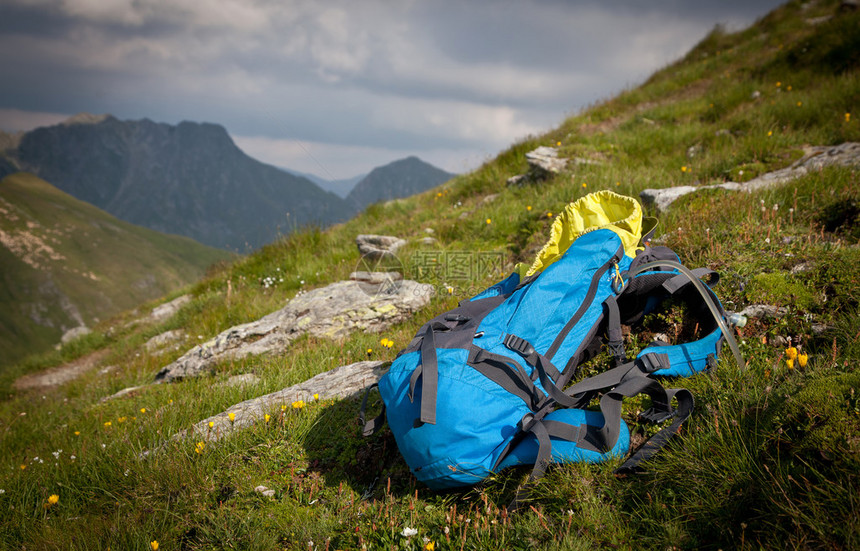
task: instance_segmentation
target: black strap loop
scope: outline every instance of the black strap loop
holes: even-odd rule
[[[377,416],[369,421],[367,421],[365,416],[368,399],[370,393],[373,388],[378,388],[378,383],[374,383],[366,389],[363,397],[359,413],[359,418],[360,422],[363,427],[363,436],[367,437],[376,433],[383,426],[385,419],[385,403],[382,404],[382,412]]]

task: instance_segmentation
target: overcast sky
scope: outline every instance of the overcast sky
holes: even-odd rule
[[[350,177],[408,155],[416,155],[449,171],[460,172],[473,168],[520,138],[552,128],[581,108],[642,82],[649,74],[684,55],[719,22],[733,31],[747,26],[782,2],[774,0],[627,0],[541,1],[355,0],[351,1],[233,0],[0,0],[0,130],[15,131],[56,123],[78,112],[110,113],[122,119],[148,119],[174,124],[186,120],[223,124],[242,150],[262,161],[330,179]]]

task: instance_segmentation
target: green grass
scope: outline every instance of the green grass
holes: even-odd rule
[[[188,290],[194,298],[175,318],[158,325],[125,325],[135,317],[127,312],[78,344],[16,366],[15,375],[44,368],[104,348],[109,374],[88,373],[60,388],[13,392],[11,375],[0,380],[0,490],[0,548],[147,549],[155,539],[162,549],[308,549],[312,540],[315,549],[421,549],[425,537],[439,549],[711,549],[860,548],[860,374],[860,240],[858,174],[855,168],[829,168],[777,188],[748,194],[714,190],[686,196],[660,215],[659,238],[691,267],[709,266],[722,274],[717,293],[730,311],[761,302],[788,308],[781,319],[753,319],[736,333],[748,367],[740,372],[726,351],[716,372],[674,382],[692,390],[698,404],[682,435],[656,456],[642,476],[615,477],[612,464],[556,466],[532,489],[523,512],[509,515],[505,509],[528,471],[501,472],[476,488],[452,493],[433,493],[412,478],[388,429],[366,440],[359,435],[357,398],[309,402],[303,409],[273,408],[271,421],[196,450],[194,440],[171,441],[170,436],[242,400],[283,388],[340,365],[367,358],[392,359],[426,320],[500,278],[497,270],[475,270],[465,279],[420,277],[456,292],[438,294],[424,311],[381,335],[355,334],[341,343],[304,337],[276,355],[220,363],[211,375],[170,385],[151,386],[124,398],[102,403],[100,399],[128,386],[142,384],[191,345],[279,308],[299,291],[346,278],[360,261],[353,240],[358,233],[392,234],[411,239],[401,255],[409,275],[418,276],[414,253],[500,252],[504,271],[531,258],[547,237],[553,214],[592,190],[609,189],[636,196],[643,188],[746,180],[799,159],[804,146],[860,141],[860,81],[854,58],[843,54],[856,43],[856,15],[839,15],[815,27],[803,19],[836,13],[838,2],[822,2],[801,11],[797,2],[776,10],[752,28],[733,35],[717,28],[683,59],[657,73],[641,87],[624,92],[562,122],[556,130],[516,144],[475,171],[415,197],[372,206],[363,215],[325,231],[306,229],[211,273]],[[603,164],[582,166],[539,184],[507,189],[505,179],[526,169],[524,154],[535,146],[560,143],[563,154],[597,159]],[[150,353],[141,348],[147,339],[169,329],[183,329],[189,338],[182,350]],[[678,332],[679,312],[656,315],[631,340],[631,347],[645,345],[653,332]],[[808,356],[807,366],[786,365],[784,344],[790,337]],[[221,386],[230,375],[254,372],[261,382],[243,389]],[[430,227],[439,243],[429,248],[416,243]],[[271,499],[253,491],[260,484],[276,491]],[[378,345],[382,337],[396,341],[392,351]],[[165,444],[164,448],[143,460],[139,453]],[[607,366],[599,357],[589,368],[597,372]],[[44,507],[51,494],[60,495],[58,504]],[[407,526],[419,532],[412,538],[401,535]]]
[[[3,266],[3,283],[0,287],[0,347],[3,352],[0,369],[19,360],[29,352],[44,350],[59,342],[64,330],[83,324],[91,326],[122,311],[155,299],[197,280],[214,263],[232,258],[229,253],[201,245],[187,238],[161,233],[123,222],[88,204],[77,200],[34,176],[19,172],[4,178],[0,184],[0,206],[4,212],[0,228],[11,239],[33,243],[27,252],[21,246],[15,254],[7,246],[0,247],[0,260]]]

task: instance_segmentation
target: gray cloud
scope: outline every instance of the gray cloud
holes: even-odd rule
[[[772,0],[715,2],[610,0],[517,2],[512,0],[461,2],[451,0],[391,2],[383,0],[352,2],[205,0],[8,0],[0,6],[0,73],[5,76],[0,92],[0,127],[12,131],[25,125],[21,112],[32,112],[33,125],[46,119],[39,113],[109,112],[121,118],[147,118],[172,123],[187,119],[222,123],[236,136],[242,136],[249,152],[280,164],[309,162],[289,143],[314,143],[318,156],[339,167],[338,178],[365,170],[359,152],[372,156],[407,154],[448,159],[448,169],[463,170],[454,152],[463,150],[463,159],[473,159],[558,123],[564,115],[644,79],[653,71],[682,55],[717,23],[745,26],[778,3]],[[353,157],[352,170],[342,160]]]

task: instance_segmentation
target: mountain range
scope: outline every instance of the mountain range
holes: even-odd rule
[[[436,186],[453,176],[413,157],[374,170],[345,198],[322,189],[308,178],[257,161],[240,150],[222,126],[209,123],[182,122],[176,126],[149,120],[122,121],[110,115],[80,114],[58,125],[39,128],[19,135],[0,135],[0,177],[20,171],[32,173],[62,190],[121,219],[153,230],[187,236],[207,245],[234,251],[253,250],[296,228],[309,225],[325,226],[345,220],[365,208],[370,202],[404,196]]]

